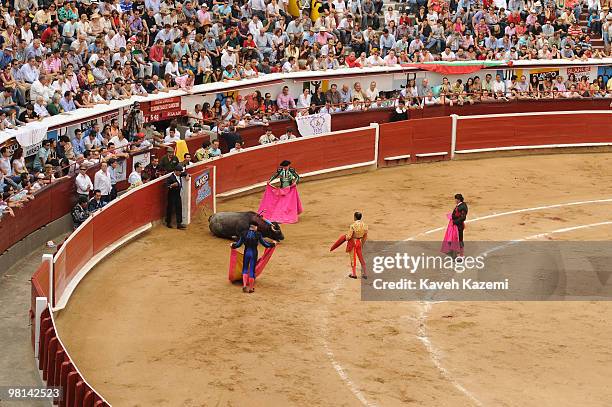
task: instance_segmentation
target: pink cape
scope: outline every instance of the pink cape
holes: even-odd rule
[[[441,250],[442,253],[448,254],[452,252],[459,252],[460,250],[458,227],[453,223],[451,214],[446,214],[449,221],[445,235],[442,243]]]
[[[264,216],[269,221],[281,223],[297,223],[299,214],[303,211],[297,188],[295,184],[284,188],[276,188],[268,184],[266,188],[260,204],[258,212]]]
[[[242,280],[242,276],[243,254],[236,249],[231,249],[228,275],[228,279],[232,282]],[[262,273],[264,269],[271,257],[276,247],[277,246],[270,248],[265,248],[264,254],[257,259],[255,270],[256,278]]]

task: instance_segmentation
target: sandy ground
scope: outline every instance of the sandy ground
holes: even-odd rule
[[[497,406],[612,406],[612,353],[609,343],[612,336],[612,304],[605,302],[460,302],[429,304],[410,302],[361,302],[359,281],[348,279],[345,254],[328,252],[329,245],[348,227],[354,210],[361,210],[370,228],[370,238],[380,240],[403,239],[446,224],[445,215],[453,206],[453,193],[462,192],[470,206],[470,218],[523,208],[612,197],[612,153],[503,158],[427,164],[386,169],[370,173],[306,183],[299,187],[305,211],[298,224],[282,226],[286,237],[250,296],[227,282],[228,242],[211,237],[205,222],[193,223],[186,232],[158,227],[109,257],[86,277],[58,319],[60,334],[87,379],[115,406]],[[508,240],[568,227],[610,220],[611,202],[534,211],[471,223],[465,239]],[[606,226],[550,236],[555,239],[609,240],[612,227]],[[222,203],[218,210],[244,210],[258,208],[259,194]],[[440,240],[443,231],[427,237]]]

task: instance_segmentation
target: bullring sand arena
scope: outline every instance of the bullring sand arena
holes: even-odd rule
[[[352,220],[352,212],[361,209],[374,240],[401,240],[413,237],[441,241],[444,231],[420,234],[446,225],[445,215],[453,206],[452,194],[462,192],[470,206],[466,252],[471,240],[516,240],[539,234],[538,239],[569,240],[608,240],[612,232],[610,213],[612,206],[612,153],[529,156],[443,162],[396,168],[302,183],[299,190],[305,210],[297,224],[282,226],[285,237],[250,296],[227,281],[229,242],[211,236],[205,217],[199,217],[184,233],[158,226],[108,257],[87,275],[57,319],[59,332],[85,377],[113,406],[466,406],[609,407],[612,403],[612,347],[612,305],[608,302],[361,302],[359,281],[349,278],[346,255],[328,250],[330,245]],[[260,192],[219,203],[218,211],[257,209]]]

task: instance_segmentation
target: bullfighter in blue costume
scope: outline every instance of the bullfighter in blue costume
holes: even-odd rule
[[[239,240],[231,245],[232,248],[236,249],[244,244],[245,248],[244,253],[242,274],[243,278],[243,293],[250,293],[254,292],[255,279],[256,275],[255,269],[258,258],[258,243],[267,248],[275,247],[275,243],[264,240],[260,232],[257,231],[257,222],[249,222],[249,229],[240,236]]]

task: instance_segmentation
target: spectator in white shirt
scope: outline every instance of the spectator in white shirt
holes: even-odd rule
[[[302,94],[299,95],[297,105],[298,108],[309,108],[310,106],[312,95],[311,96],[310,91],[307,87],[306,89],[304,89]]]
[[[31,29],[31,23],[30,21],[26,21],[23,27],[22,26],[20,30],[21,32],[21,39],[26,41],[26,46],[30,46],[34,38],[34,35]]]
[[[74,41],[76,33],[77,22],[75,17],[74,16],[71,20],[64,23],[62,30],[62,36],[64,37],[64,41],[67,43],[71,43]]]
[[[505,94],[506,90],[506,86],[504,82],[501,78],[501,75],[497,74],[495,80],[492,85],[492,90],[494,94]]]
[[[224,50],[223,51],[221,57],[221,65],[223,69],[230,65],[234,68],[237,64],[237,58],[236,53],[234,48],[230,47],[228,49]]]
[[[378,91],[377,85],[375,81],[372,81],[369,88],[364,92],[365,97],[371,101],[375,100],[375,99],[379,94],[379,89]]]
[[[441,55],[440,57],[442,61],[455,61],[456,59],[455,53],[451,51],[451,48],[447,46],[444,51]]]
[[[248,26],[249,28],[249,33],[253,35],[253,37],[256,37],[261,29],[264,28],[263,24],[257,15],[253,15],[252,19]],[[262,4],[264,4],[264,10],[261,11],[265,11],[265,4],[263,0],[252,0],[255,1],[261,1]]]
[[[240,152],[243,150],[242,145],[240,141],[236,141],[236,142],[233,148],[231,148],[229,152],[231,153]]]
[[[170,59],[166,64],[164,73],[170,75],[174,77],[178,77],[180,74],[179,66],[178,65],[177,58],[175,55],[171,55]]]
[[[53,89],[49,85],[49,78],[45,75],[40,75],[38,80],[34,81],[30,89],[30,99],[34,104],[37,100],[41,96],[45,105],[49,103],[54,93]]]
[[[39,115],[38,116],[42,118],[50,116],[49,112],[47,110],[46,105],[42,96],[38,96],[34,104],[34,112]]]
[[[130,175],[128,179],[129,185],[130,183],[130,188],[134,188],[143,184],[142,177],[141,175],[143,170],[142,167],[141,163],[137,162],[134,165],[134,169]]]
[[[288,127],[286,130],[286,133],[281,135],[279,138],[280,141],[285,141],[289,140],[297,138],[296,137],[294,133],[293,135],[293,131],[292,128]]]
[[[119,131],[119,133],[110,139],[109,144],[111,143],[113,144],[115,148],[115,152],[127,152],[128,148],[126,147],[129,145],[129,141],[125,138],[125,136],[122,131]]]
[[[381,66],[385,65],[385,64],[384,60],[380,57],[379,52],[377,48],[373,48],[372,51],[371,55],[367,58],[368,66]]]
[[[76,191],[79,196],[83,196],[89,199],[89,195],[92,190],[93,192],[93,184],[90,178],[86,173],[87,167],[82,164],[79,168],[79,172],[75,179]]]
[[[169,144],[174,143],[181,140],[180,135],[176,130],[175,128],[170,128],[168,132],[168,133],[164,139],[164,144]]]
[[[120,28],[118,33],[113,37],[111,41],[108,45],[111,51],[117,51],[121,49],[122,48],[126,48],[127,44],[127,42],[125,36],[125,30],[122,28]]]
[[[262,145],[270,144],[276,142],[277,138],[272,134],[272,130],[271,129],[267,129],[265,134],[262,135],[259,139],[259,143]]]
[[[111,178],[108,169],[108,162],[102,162],[101,165],[100,170],[97,171],[94,178],[94,189],[100,190],[102,197],[103,202],[110,202],[110,195],[112,187]]]
[[[440,102],[439,98],[435,97],[431,91],[429,91],[426,96],[427,97],[423,98],[422,105],[425,106],[439,105],[441,103]]]
[[[285,73],[293,72],[295,69],[294,70],[295,62],[295,57],[292,56],[288,58],[288,60],[283,64],[282,69],[282,71]]]

